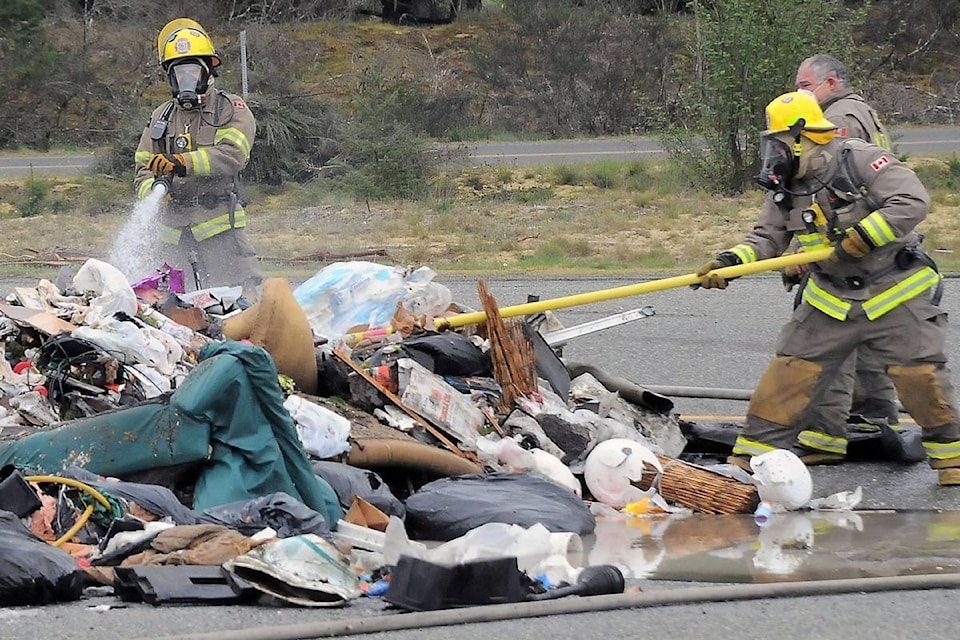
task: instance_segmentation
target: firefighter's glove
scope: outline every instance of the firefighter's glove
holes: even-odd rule
[[[707,289],[725,289],[728,284],[728,279],[715,273],[710,273],[716,269],[741,264],[740,258],[731,252],[727,251],[721,253],[715,258],[704,264],[696,271],[696,275],[700,278],[700,282],[696,284],[691,285],[691,288],[696,289],[702,288]]]
[[[808,265],[805,264],[801,265],[792,265],[784,268],[781,273],[782,282],[786,291],[791,292],[794,287],[802,283],[804,274],[808,271]]]
[[[147,163],[147,168],[157,176],[173,175],[179,177],[184,177],[186,174],[186,166],[183,154],[154,154]]]
[[[846,262],[856,262],[872,250],[873,246],[867,239],[865,235],[860,231],[858,225],[848,229],[845,234],[836,242],[835,247],[834,259]]]

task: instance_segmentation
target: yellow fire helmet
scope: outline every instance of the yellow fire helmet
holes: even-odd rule
[[[165,69],[172,60],[189,57],[201,57],[210,58],[210,67],[216,67],[220,65],[221,61],[208,34],[198,22],[188,18],[177,18],[166,24],[159,33],[157,42],[158,52],[158,61]]]
[[[836,128],[834,124],[825,118],[818,101],[812,92],[799,90],[781,95],[769,103],[766,108],[767,129],[762,134],[769,135],[790,131],[801,119],[805,122],[802,126],[802,133],[813,141],[819,144],[824,144],[834,137]]]

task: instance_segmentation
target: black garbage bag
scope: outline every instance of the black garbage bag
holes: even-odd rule
[[[444,541],[453,540],[486,523],[495,522],[518,525],[527,528],[539,523],[552,532],[573,532],[581,535],[591,533],[595,527],[595,518],[584,502],[568,489],[536,473],[529,472],[521,473],[498,472],[487,474],[471,474],[440,479],[425,485],[405,502],[407,513],[405,524],[410,535],[417,539]]]
[[[204,510],[199,517],[199,522],[218,524],[234,529],[245,535],[251,535],[267,527],[274,529],[280,539],[310,533],[321,535],[330,534],[330,527],[323,515],[300,502],[284,492],[277,492],[258,498],[235,502]]]
[[[469,337],[453,332],[447,332],[440,334],[429,334],[403,340],[398,344],[400,357],[408,357],[439,376],[484,377],[492,377],[492,363],[489,353],[485,352],[473,343]],[[372,365],[382,364],[383,354],[379,351],[371,359]],[[395,352],[391,354],[391,359],[395,360],[397,356]]]
[[[356,497],[362,498],[388,515],[394,515],[402,519],[405,515],[404,505],[392,492],[389,487],[376,472],[337,462],[315,460],[310,463],[312,471],[331,486],[337,495],[342,506],[348,510]]]
[[[43,541],[26,528],[15,514],[7,511],[0,511],[0,606],[38,605],[79,600],[83,591],[84,573],[74,558],[64,551]]]
[[[22,518],[27,516],[42,506],[41,501],[35,489],[25,480],[23,475],[12,465],[4,465],[0,470],[0,510],[6,510],[12,512],[18,517]]]

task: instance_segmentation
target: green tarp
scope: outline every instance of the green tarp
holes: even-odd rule
[[[15,441],[0,442],[0,465],[11,464],[37,472],[57,474],[73,464],[100,475],[122,477],[129,473],[190,462],[204,461],[195,488],[193,509],[201,510],[283,491],[323,515],[332,529],[343,513],[336,494],[328,484],[311,472],[309,461],[298,440],[293,421],[284,407],[274,362],[264,349],[233,341],[207,343],[200,353],[200,362],[169,399],[169,403],[149,403],[60,424]]]

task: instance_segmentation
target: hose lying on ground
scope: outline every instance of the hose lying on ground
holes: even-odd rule
[[[567,614],[659,606],[795,597],[894,591],[960,588],[960,573],[884,577],[702,587],[551,600],[543,602],[528,602],[399,614],[231,631],[231,640],[293,640],[323,637],[335,637],[401,630]],[[223,637],[223,631],[216,632],[168,636],[158,640],[215,640]]]
[[[86,492],[107,509],[112,510],[112,505],[102,494],[92,487],[80,481],[70,478],[46,475],[34,475],[23,478],[29,482],[38,483],[55,483],[79,489]],[[59,547],[71,538],[86,525],[94,510],[94,505],[88,505],[78,518],[74,525],[58,539],[51,543],[54,546]]]

